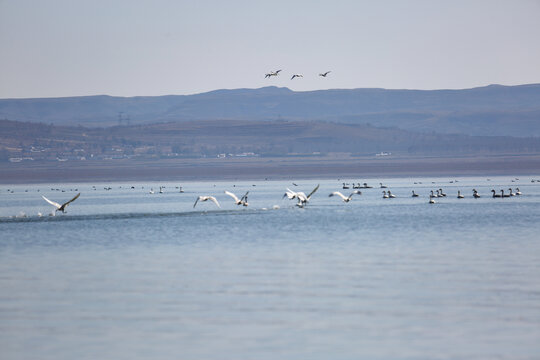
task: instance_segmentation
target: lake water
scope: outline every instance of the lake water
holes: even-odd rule
[[[371,185],[386,184],[398,198],[382,199],[381,188],[365,189],[348,204],[327,194],[341,189],[341,183],[357,180],[299,180],[297,188],[289,181],[158,183],[0,185],[0,350],[2,359],[414,359],[540,359],[540,183],[530,183],[539,175],[510,177],[438,179],[371,179]],[[308,193],[320,182],[320,188],[303,210],[282,197],[286,187]],[[59,202],[68,200],[80,191],[82,196],[55,217],[36,217],[38,211],[46,215],[52,210],[40,195]],[[239,208],[223,193],[226,189],[240,195],[249,190],[249,208]],[[519,187],[523,195],[500,199],[491,199],[489,190]],[[197,195],[216,195],[222,206],[220,210],[210,201],[193,205]],[[448,196],[428,205],[428,190],[442,188]],[[483,198],[472,199],[472,188],[476,188]],[[455,198],[459,188],[467,198]],[[413,188],[421,197],[409,197]],[[183,185],[184,194],[175,187]]]

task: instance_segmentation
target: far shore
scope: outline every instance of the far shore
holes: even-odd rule
[[[38,162],[0,163],[0,183],[4,184],[113,181],[204,181],[227,180],[274,180],[319,178],[323,179],[346,178],[365,179],[385,177],[465,176],[500,175],[540,175],[540,154],[524,155],[502,155],[433,157],[418,156],[353,157],[348,154],[334,154],[324,157],[228,158],[132,160],[128,159],[92,161]]]

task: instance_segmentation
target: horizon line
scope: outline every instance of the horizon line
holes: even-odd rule
[[[510,87],[533,86],[538,86],[540,83],[526,83],[509,85],[490,83],[492,84],[463,88],[448,88],[426,89],[404,88],[363,87],[351,88],[334,88],[311,90],[293,90],[285,86],[281,86],[271,85],[262,87],[252,88],[243,87],[237,88],[224,88],[216,89],[194,93],[182,94],[143,95],[126,96],[105,94],[79,95],[62,96],[28,97],[14,97],[0,98],[0,100],[26,100],[49,99],[80,98],[87,97],[97,97],[130,98],[144,98],[178,96],[193,96],[207,94],[222,91],[235,91],[248,90],[253,91],[272,88],[287,90],[293,93],[306,93],[324,91],[369,90],[407,91],[423,91],[427,92],[432,91],[455,91],[470,90],[491,87]]]

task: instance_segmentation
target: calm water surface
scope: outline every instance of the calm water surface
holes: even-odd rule
[[[297,181],[298,188],[287,182],[269,181],[247,182],[60,184],[0,186],[0,346],[2,359],[432,359],[539,359],[540,351],[540,183],[530,183],[531,176],[519,176],[519,181],[509,177],[442,179],[404,179],[372,180],[372,185],[384,182],[398,198],[383,200],[380,188],[366,189],[348,204],[327,194],[354,180]],[[320,182],[320,188],[305,209],[294,208],[294,202],[281,198],[286,187],[308,193]],[[52,210],[40,195],[62,203],[79,192],[83,193],[62,215],[37,217],[38,211],[46,215]],[[503,199],[491,199],[489,190],[520,187],[523,196]],[[237,207],[222,191],[230,190],[240,195],[249,190],[249,208]],[[429,190],[441,188],[449,195],[432,206],[427,203]],[[221,210],[209,202],[192,205],[199,194],[215,195],[221,203]],[[480,191],[482,199],[471,198],[472,187]],[[467,198],[459,200],[455,197],[459,188]],[[410,198],[413,189],[422,196]],[[185,192],[180,194],[176,186],[183,186]]]

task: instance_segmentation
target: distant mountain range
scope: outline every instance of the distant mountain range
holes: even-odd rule
[[[0,119],[62,125],[93,127],[117,126],[120,122],[124,125],[146,124],[168,122],[185,122],[197,120],[287,121],[326,121],[378,127],[393,127],[412,132],[493,136],[540,137],[540,84],[516,86],[493,85],[465,90],[397,90],[375,89],[343,89],[297,92],[286,88],[270,87],[255,89],[220,90],[194,95],[175,95],[151,97],[125,97],[97,96],[29,99],[0,99]]]

